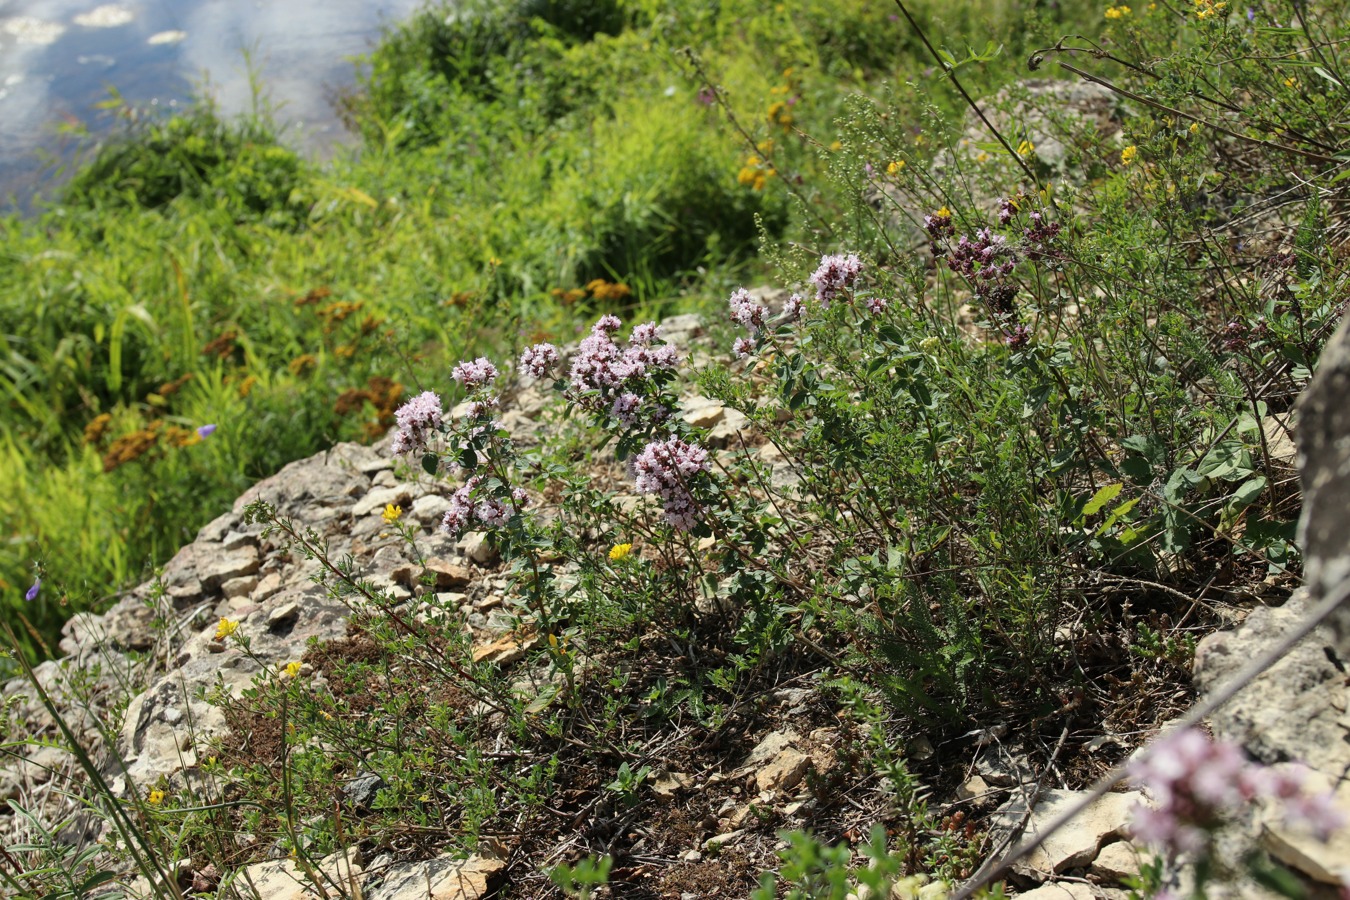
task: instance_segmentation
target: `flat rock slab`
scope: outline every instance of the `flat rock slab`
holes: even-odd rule
[[[1133,808],[1143,797],[1137,792],[1107,794],[1094,802],[1067,825],[1049,836],[1027,857],[1013,868],[1020,874],[1041,879],[1075,868],[1090,865],[1104,845],[1124,834]],[[1022,837],[1029,840],[1083,798],[1082,792],[1055,789],[1042,792],[1041,798],[1034,806]],[[998,824],[1004,830],[1016,826],[1024,817],[1026,810],[1024,797],[1016,796],[1003,807],[998,816]]]
[[[495,857],[475,856],[465,859],[456,859],[447,855],[429,861],[396,865],[388,870],[379,886],[365,891],[366,900],[479,900],[488,894],[493,880],[505,867],[505,862]]]

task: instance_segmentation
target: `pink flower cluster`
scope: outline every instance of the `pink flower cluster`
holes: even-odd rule
[[[819,267],[810,277],[822,306],[826,308],[846,290],[852,288],[862,271],[862,263],[857,255],[827,255],[822,257]]]
[[[1024,229],[1025,249],[1026,254],[1030,259],[1037,260],[1043,259],[1049,254],[1048,245],[1060,234],[1061,226],[1059,222],[1046,222],[1040,212],[1033,211],[1029,217],[1032,223],[1031,227]]]
[[[802,316],[804,309],[804,298],[796,293],[792,293],[784,305],[783,310],[783,316],[786,321],[793,322],[799,321]]]
[[[1227,741],[1212,741],[1197,728],[1180,729],[1156,741],[1142,759],[1131,765],[1130,774],[1152,797],[1156,806],[1136,806],[1131,827],[1136,837],[1172,852],[1199,852],[1206,847],[1210,831],[1222,824],[1224,816],[1255,800],[1269,799],[1281,802],[1287,823],[1307,826],[1323,841],[1346,823],[1346,817],[1333,803],[1331,795],[1305,792],[1307,771],[1295,768],[1276,770],[1248,762],[1239,746]]]
[[[768,309],[754,300],[747,289],[741,287],[734,291],[729,298],[732,320],[748,330],[749,335],[738,338],[732,346],[738,358],[747,358],[756,349],[758,332],[764,327],[765,320],[769,313]]]
[[[476,360],[458,364],[451,372],[452,378],[469,390],[473,390],[490,385],[498,375],[498,370],[486,357],[481,357]]]
[[[519,361],[520,369],[536,379],[545,377],[553,367],[558,364],[560,357],[559,349],[551,343],[539,343],[527,348],[523,351]]]
[[[402,406],[396,412],[397,431],[392,444],[393,453],[399,454],[426,449],[431,439],[441,426],[443,413],[440,398],[434,393],[428,391],[418,395]]]
[[[654,374],[675,369],[678,363],[677,348],[668,344],[655,345],[660,329],[653,323],[641,324],[635,327],[627,347],[621,349],[612,336],[621,326],[620,320],[612,315],[605,315],[598,320],[573,357],[569,377],[572,392],[571,398],[582,406],[597,412],[609,412],[630,428],[637,420],[637,410],[641,404],[639,384]]]
[[[666,440],[649,443],[632,462],[638,493],[658,495],[662,501],[665,518],[678,530],[688,531],[696,525],[700,517],[700,507],[690,488],[695,478],[709,470],[707,450],[699,445],[689,443],[675,436]]]
[[[482,475],[473,475],[451,496],[450,506],[444,515],[441,528],[456,537],[477,525],[488,527],[500,527],[510,520],[518,510],[527,505],[528,497],[522,488],[514,488],[510,493],[511,502],[486,494],[486,478]]]

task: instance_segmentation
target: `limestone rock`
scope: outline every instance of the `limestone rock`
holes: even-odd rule
[[[513,633],[504,635],[489,643],[475,647],[473,651],[473,662],[486,662],[506,666],[524,657],[525,653],[539,644],[542,638],[536,634],[525,636]]]
[[[680,415],[684,422],[691,426],[699,428],[710,428],[722,420],[726,410],[722,403],[702,396],[692,396],[681,401]]]
[[[1019,873],[1040,879],[1092,863],[1103,845],[1123,835],[1133,806],[1143,798],[1138,792],[1108,794],[1094,802],[1067,825],[1051,835],[1013,869]],[[1039,800],[1034,806],[1023,833],[1023,839],[1033,837],[1082,798],[1081,792],[1058,789],[1043,791]],[[999,812],[997,822],[1002,831],[1010,828],[1022,821],[1026,811],[1026,799],[1015,795]]]
[[[1345,676],[1327,655],[1326,641],[1314,635],[1299,645],[1225,705],[1212,717],[1216,734],[1237,741],[1264,763],[1297,758],[1316,770],[1331,773],[1350,771],[1350,746],[1346,742],[1347,727],[1342,718],[1350,698]],[[1197,687],[1203,692],[1215,689],[1300,620],[1312,604],[1306,593],[1299,591],[1280,608],[1257,607],[1237,631],[1215,633],[1202,640],[1196,650],[1195,673]]]
[[[978,805],[981,801],[986,800],[988,795],[992,790],[983,778],[978,775],[974,775],[965,782],[956,790],[956,800],[961,801],[970,801]]]
[[[256,893],[259,900],[310,900],[319,894],[315,884],[295,860],[286,859],[269,861],[248,866],[238,874],[236,885]],[[313,867],[324,888],[331,894],[333,884],[342,885],[343,894],[358,895],[354,886],[363,869],[345,854],[335,854],[326,858]]]
[[[435,585],[438,591],[465,587],[474,580],[474,574],[470,569],[450,562],[440,557],[431,557],[426,560],[425,565],[427,570],[434,575],[436,580]]]
[[[807,754],[789,747],[778,754],[756,773],[756,785],[762,791],[787,791],[795,787],[805,776],[811,765],[811,758]]]
[[[398,864],[390,867],[378,887],[366,889],[364,896],[369,900],[478,900],[488,895],[494,878],[505,868],[505,861],[492,856],[473,856],[467,859],[457,859],[447,855],[424,862]]]
[[[456,545],[464,554],[467,558],[480,565],[487,565],[493,562],[497,557],[497,552],[487,534],[480,532],[467,532]]]
[[[370,491],[351,508],[351,515],[356,519],[382,512],[387,505],[394,505],[406,510],[412,505],[416,486],[405,484]]]
[[[1091,873],[1106,881],[1120,883],[1125,879],[1137,875],[1141,867],[1141,853],[1130,841],[1119,841],[1104,846],[1091,866]]]
[[[1350,457],[1350,377],[1350,315],[1344,319],[1322,352],[1317,373],[1298,403],[1299,425],[1298,438],[1304,506],[1299,528],[1299,542],[1305,557],[1305,583],[1314,599],[1320,599],[1350,576]],[[1336,647],[1342,659],[1350,659],[1350,601],[1342,603],[1330,623],[1336,638]]]
[[[693,784],[693,777],[683,773],[675,772],[661,775],[652,783],[652,792],[659,800],[672,800],[677,793]]]
[[[757,788],[761,791],[788,791],[800,783],[811,766],[811,756],[799,749],[800,737],[792,731],[770,733],[751,751],[741,771],[753,772]]]
[[[1076,882],[1053,882],[1017,895],[1019,899],[1032,900],[1096,900],[1097,894],[1090,885]]]
[[[703,321],[697,314],[682,314],[665,319],[660,324],[659,336],[666,342],[681,347],[687,347],[692,340],[703,333]]]

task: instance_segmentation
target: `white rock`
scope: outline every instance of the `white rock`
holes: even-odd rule
[[[1090,885],[1073,882],[1053,882],[1017,895],[1020,900],[1095,900],[1096,894]]]
[[[380,488],[370,491],[357,503],[352,508],[351,513],[354,518],[360,518],[381,511],[389,504],[406,508],[411,504],[414,491],[413,486],[404,484],[386,488]]]
[[[1090,869],[1093,874],[1105,880],[1119,883],[1129,877],[1137,875],[1140,870],[1140,852],[1128,841],[1117,841],[1102,848]]]
[[[364,895],[368,900],[479,900],[489,893],[491,880],[506,867],[504,861],[495,857],[474,856],[467,859],[458,859],[445,855],[426,862],[408,863],[392,866],[378,887],[367,890]]]
[[[481,565],[487,565],[496,559],[497,553],[485,533],[481,532],[468,532],[457,542],[456,547],[470,560]]]
[[[722,420],[726,411],[724,405],[717,401],[701,396],[692,396],[684,399],[681,403],[681,417],[685,423],[691,426],[701,428],[710,428]]]
[[[1124,834],[1133,808],[1143,797],[1137,792],[1107,794],[1095,801],[1080,813],[1067,825],[1049,836],[1027,857],[1013,868],[1015,872],[1031,877],[1042,878],[1093,862],[1100,848],[1109,841]],[[1056,789],[1043,792],[1029,819],[1023,837],[1032,838],[1068,809],[1078,803],[1082,796],[1080,792]],[[1016,796],[1000,810],[997,821],[1005,829],[1021,821],[1025,812],[1025,798]]]

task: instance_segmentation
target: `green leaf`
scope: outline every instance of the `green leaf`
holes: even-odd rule
[[[1117,482],[1100,488],[1083,508],[1082,512],[1084,516],[1094,515],[1102,510],[1107,504],[1118,496],[1123,489],[1123,483]]]
[[[1313,66],[1313,71],[1317,74],[1339,87],[1345,87],[1342,83],[1322,67],[1320,66]]]
[[[1244,509],[1254,504],[1268,484],[1268,480],[1263,476],[1257,476],[1248,480],[1238,487],[1228,502],[1228,512],[1233,513]]]
[[[1138,503],[1141,498],[1134,498],[1114,508],[1095,534],[1100,537],[1110,529],[1123,517],[1129,514]]]
[[[463,468],[471,471],[477,468],[478,463],[477,454],[472,446],[465,446],[461,452],[460,457],[460,463]]]
[[[428,452],[423,455],[421,459],[421,468],[428,474],[434,476],[439,472],[439,458],[437,454],[433,452]]]

